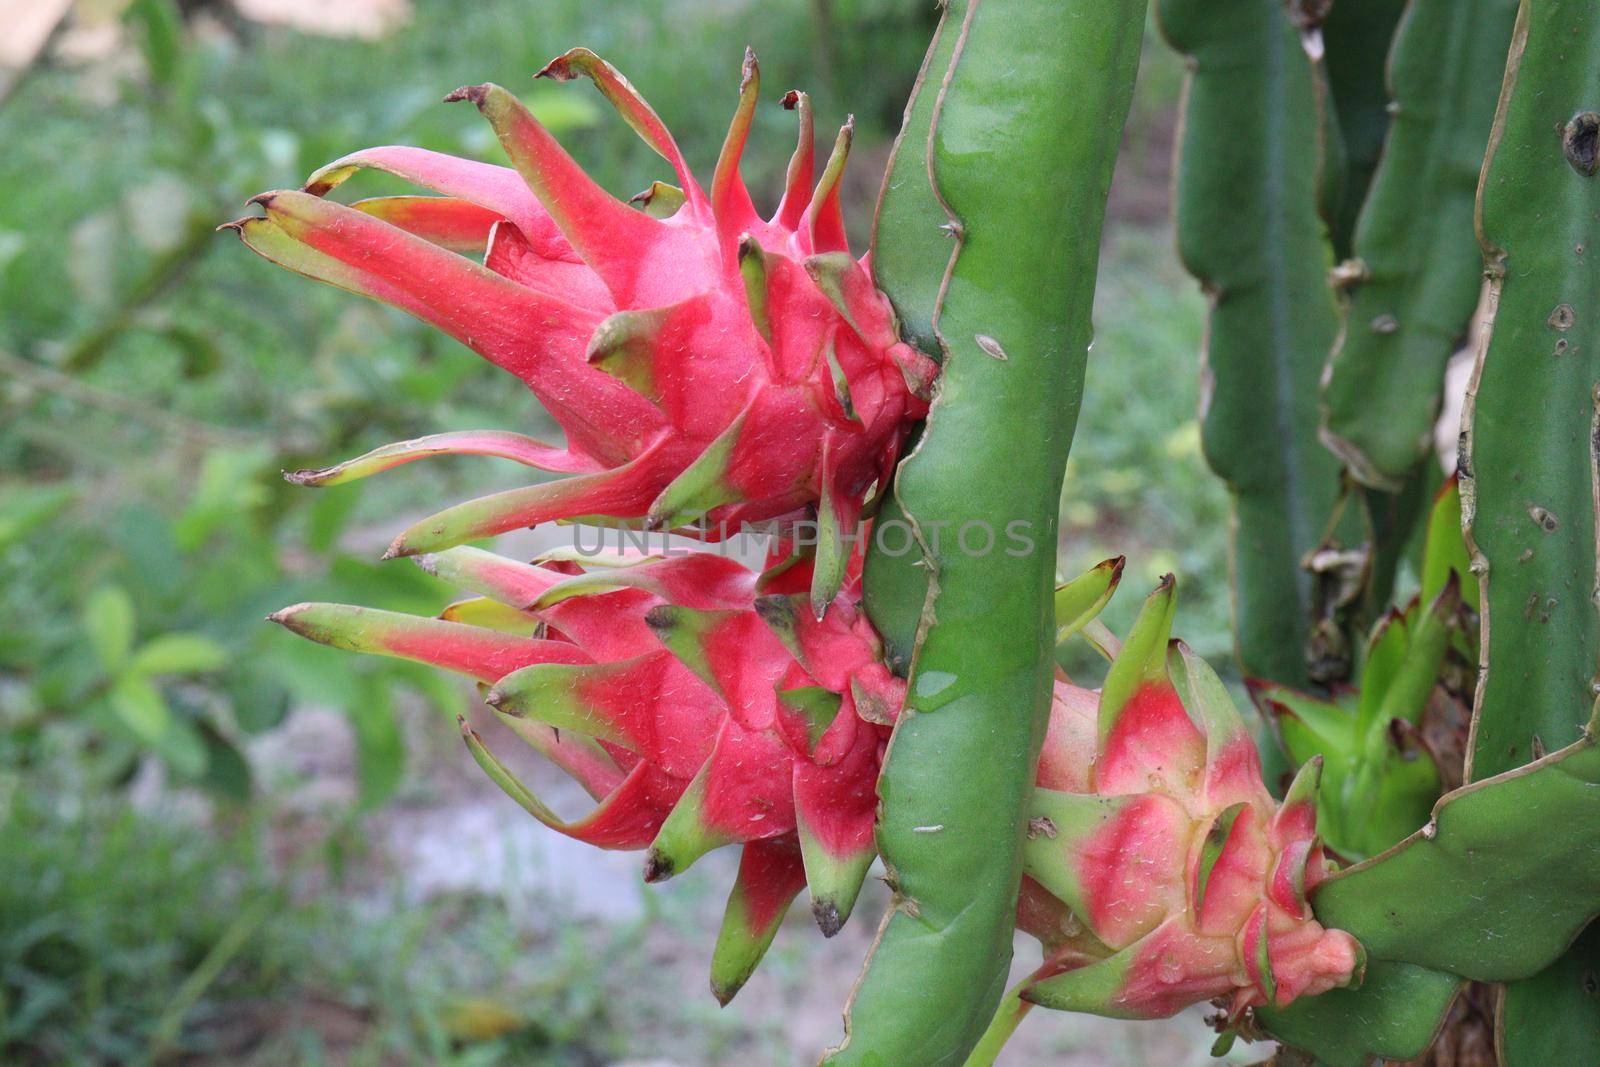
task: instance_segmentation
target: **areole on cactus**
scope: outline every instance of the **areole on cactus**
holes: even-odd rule
[[[782,99],[800,118],[800,136],[781,203],[771,219],[759,217],[738,171],[759,96],[759,67],[747,50],[736,110],[708,194],[698,183],[664,124],[623,75],[581,47],[556,58],[539,75],[559,80],[588,76],[634,130],[674,168],[677,187],[656,183],[630,207],[595,184],[515,96],[495,84],[461,88],[445,99],[473,102],[492,125],[514,167],[509,169],[405,146],[376,147],[345,156],[314,173],[302,191],[269,192],[255,198],[266,214],[230,224],[254,252],[300,273],[395,305],[449,333],[524,382],[567,434],[564,449],[504,431],[454,432],[393,444],[336,466],[289,474],[299,484],[329,486],[441,453],[492,455],[569,477],[466,502],[424,519],[397,537],[388,554],[413,555],[540,523],[602,514],[715,538],[751,522],[815,520],[820,528],[813,605],[820,613],[842,581],[847,539],[874,489],[888,484],[905,435],[923,413],[937,366],[899,338],[891,306],[873,285],[867,261],[850,255],[838,191],[853,135],[847,121],[818,176],[808,97],[793,91]],[[324,197],[363,167],[387,171],[443,195],[372,198],[348,207]]]

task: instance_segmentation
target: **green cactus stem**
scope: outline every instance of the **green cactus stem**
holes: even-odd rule
[[[1430,1043],[1460,979],[1508,982],[1498,1039],[1502,1054],[1513,1049],[1525,1058],[1504,1061],[1511,1067],[1593,1062],[1594,1027],[1585,1023],[1594,995],[1593,934],[1579,936],[1600,910],[1600,749],[1595,742],[1598,715],[1580,741],[1543,759],[1456,790],[1440,800],[1427,826],[1384,854],[1339,873],[1321,886],[1312,899],[1318,920],[1356,934],[1369,954],[1367,982],[1358,990],[1340,990],[1260,1015],[1261,1024],[1278,1039],[1313,1052],[1333,1067],[1362,1064],[1369,1055],[1409,1059]],[[1571,1011],[1570,1019],[1551,1026],[1552,1012]]]
[[[1494,775],[1568,742],[1592,700],[1600,653],[1600,623],[1593,598],[1596,563],[1596,380],[1600,373],[1600,268],[1594,261],[1600,230],[1600,183],[1596,150],[1600,105],[1600,10],[1582,0],[1541,0],[1522,4],[1479,197],[1478,227],[1489,265],[1493,329],[1469,390],[1463,442],[1464,505],[1468,537],[1483,573],[1483,664],[1469,758],[1471,778]],[[1497,1041],[1505,1067],[1596,1061],[1595,937],[1592,933],[1545,972],[1505,987]],[[1550,822],[1574,818],[1567,809],[1549,808]],[[1591,820],[1591,851],[1600,836]]]
[[[1367,1067],[1374,1057],[1401,1062],[1418,1056],[1431,1044],[1458,989],[1458,977],[1411,964],[1369,959],[1361,986],[1334,990],[1312,998],[1303,998],[1284,1008],[1257,1008],[1256,1019],[1277,1040],[1310,1052],[1326,1067]]]
[[[1560,960],[1537,975],[1505,986],[1497,1023],[1496,1045],[1501,1067],[1550,1067],[1557,1064],[1600,1064],[1600,925],[1592,924]]]
[[[1407,5],[1406,0],[1364,0],[1358,3],[1335,3],[1327,10],[1320,27],[1325,56],[1323,62],[1335,118],[1344,147],[1345,167],[1337,210],[1330,222],[1333,247],[1338,258],[1348,257],[1357,217],[1379,162],[1390,125],[1389,98],[1386,89],[1386,64],[1395,30]]]
[[[1363,484],[1397,492],[1431,447],[1446,362],[1467,330],[1481,291],[1482,271],[1472,223],[1480,166],[1495,113],[1499,81],[1483,73],[1502,70],[1517,10],[1517,0],[1413,0],[1402,21],[1389,65],[1394,117],[1386,148],[1355,231],[1353,257],[1336,275],[1349,294],[1345,326],[1331,360],[1324,390],[1323,438]]]
[[[1489,265],[1493,322],[1489,344],[1479,355],[1464,417],[1462,488],[1466,533],[1483,575],[1483,675],[1468,770],[1474,779],[1494,775],[1573,742],[1589,715],[1600,658],[1600,619],[1593,597],[1596,575],[1596,381],[1600,376],[1600,180],[1594,173],[1600,109],[1600,9],[1582,0],[1544,0],[1523,5],[1479,199],[1479,230]]]
[[[922,338],[924,314],[945,366],[925,434],[899,472],[895,492],[917,550],[896,557],[878,536],[867,568],[903,571],[902,590],[927,589],[910,670],[910,691],[878,786],[883,808],[877,838],[896,898],[846,1012],[846,1040],[825,1059],[837,1065],[960,1065],[981,1037],[1003,992],[1010,961],[1025,811],[1050,700],[1055,630],[1053,586],[1059,492],[1082,389],[1101,226],[1115,155],[1131,97],[1144,24],[1145,0],[972,0],[949,3],[908,114],[878,221],[874,255],[910,338]],[[959,539],[972,522],[996,535],[998,546],[980,553]],[[903,265],[939,274],[931,309],[927,273],[908,281]],[[1026,552],[1007,536],[1014,530],[1029,541]]]
[[[1297,29],[1279,0],[1160,0],[1156,8],[1165,38],[1191,62],[1179,157],[1177,220],[1180,255],[1212,300],[1203,395],[1203,447],[1213,469],[1229,483],[1234,505],[1232,549],[1236,638],[1245,673],[1292,685],[1304,685],[1312,583],[1300,564],[1305,554],[1320,543],[1340,492],[1338,463],[1316,439],[1316,384],[1337,331],[1337,311],[1326,281],[1332,255],[1318,210],[1319,173],[1324,155],[1318,124],[1305,118],[1317,114],[1323,95]]]
[[[1595,741],[1596,720],[1591,720],[1581,740],[1530,764],[1473,783],[1442,797],[1427,825],[1390,851],[1331,877],[1312,899],[1319,921],[1357,935],[1372,958],[1413,963],[1479,981],[1508,981],[1533,976],[1556,960],[1600,910],[1600,750]]]

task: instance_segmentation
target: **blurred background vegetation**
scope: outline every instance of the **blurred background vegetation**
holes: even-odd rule
[[[721,877],[712,869],[644,894],[632,859],[560,848],[476,777],[448,724],[472,693],[420,668],[344,657],[262,624],[268,610],[312,596],[431,613],[449,594],[416,568],[374,560],[406,519],[512,482],[491,460],[412,466],[385,478],[318,492],[286,486],[278,471],[342,459],[380,443],[456,427],[550,431],[523,388],[405,316],[288,275],[213,232],[260,189],[297,186],[315,166],[358,147],[398,141],[493,160],[500,149],[475,113],[437,103],[455,85],[491,80],[513,87],[605,185],[626,196],[659,176],[658,161],[585,86],[533,85],[528,76],[565,47],[582,43],[612,60],[652,99],[698,168],[709,171],[734,103],[741,46],[756,47],[771,101],[792,85],[811,89],[823,127],[857,115],[849,212],[863,242],[882,167],[936,14],[931,0],[321,0],[0,0],[0,38],[19,42],[0,58],[0,709],[0,1064],[792,1064],[829,1041],[875,916],[824,945],[798,912],[769,964],[728,1011],[701,995]],[[1131,574],[1109,620],[1120,629],[1155,576],[1176,569],[1184,584],[1179,629],[1206,654],[1226,658],[1225,501],[1200,461],[1195,411],[1201,301],[1172,256],[1166,183],[1180,67],[1151,45],[1113,197],[1086,403],[1063,500],[1062,571],[1126,552]],[[1013,1062],[1091,1065],[1204,1062],[1204,1033],[1059,1017],[1030,1023]],[[777,192],[793,117],[767,106],[745,167],[753,189]],[[363,175],[361,196],[391,188]]]

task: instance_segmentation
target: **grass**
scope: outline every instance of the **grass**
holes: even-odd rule
[[[240,1067],[295,1064],[588,1067],[649,1050],[629,1046],[663,1034],[668,1003],[648,992],[653,972],[649,915],[607,926],[566,920],[560,901],[497,892],[443,893],[420,905],[405,898],[398,885],[349,870],[362,849],[361,834],[347,826],[303,843],[286,865],[273,853],[285,843],[261,816],[218,826],[167,800],[141,811],[109,798],[61,811],[18,791],[0,821],[0,1062],[17,1065],[175,1063]],[[677,1011],[674,1038],[692,1047],[713,1048],[733,1037],[733,1021]]]

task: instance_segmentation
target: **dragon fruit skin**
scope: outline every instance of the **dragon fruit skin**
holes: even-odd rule
[[[658,528],[693,529],[710,540],[751,522],[815,520],[820,528],[814,599],[820,611],[843,581],[847,541],[874,486],[887,485],[909,428],[924,415],[937,365],[899,340],[892,309],[873,284],[868,263],[849,254],[838,191],[853,129],[846,123],[816,184],[810,109],[806,96],[790,92],[783,103],[799,112],[801,131],[781,203],[771,220],[759,217],[738,172],[759,92],[759,68],[747,52],[739,102],[708,193],[698,184],[660,118],[616,70],[583,48],[553,60],[539,75],[560,80],[588,76],[640,136],[673,166],[679,186],[653,185],[643,209],[620,202],[594,183],[514,95],[493,84],[464,88],[446,98],[473,102],[491,123],[513,165],[510,169],[400,145],[366,149],[327,165],[301,191],[270,192],[255,198],[266,214],[229,224],[253,251],[299,273],[393,304],[447,332],[523,381],[566,433],[565,448],[496,430],[449,433],[391,445],[333,467],[289,474],[298,484],[331,485],[440,453],[494,455],[569,477],[466,502],[422,520],[395,539],[390,556],[430,552],[520,527],[581,516],[641,519]],[[347,206],[323,197],[363,167],[386,171],[444,195],[375,198]]]
[[[875,786],[892,722],[904,699],[904,683],[884,667],[881,643],[856,606],[859,568],[847,575],[844,594],[817,620],[809,605],[809,560],[763,578],[732,559],[706,552],[583,569],[559,560],[528,565],[465,546],[418,558],[423,568],[479,596],[451,606],[436,620],[337,604],[302,604],[277,612],[273,620],[310,639],[337,647],[412,659],[470,675],[488,686],[486,699],[504,723],[583,786],[597,806],[578,820],[563,820],[506,769],[462,718],[463,737],[484,771],[529,812],[560,833],[606,849],[649,849],[644,878],[659,882],[716,847],[739,843],[744,850],[713,963],[712,989],[725,1004],[751,974],[798,891],[809,884],[814,916],[828,937],[843,927],[874,856]]]
[[[1133,1018],[1164,1017],[1197,1002],[1224,998],[1234,1019],[1255,1005],[1282,1005],[1359,979],[1363,958],[1360,942],[1344,931],[1324,929],[1313,917],[1306,896],[1330,872],[1315,827],[1319,760],[1305,764],[1280,805],[1265,789],[1255,746],[1221,680],[1186,645],[1169,639],[1176,589],[1170,577],[1151,595],[1098,694],[1058,681],[1030,814],[1018,924],[1046,946],[1045,974],[1021,992],[1024,1000],[1045,1006]]]

